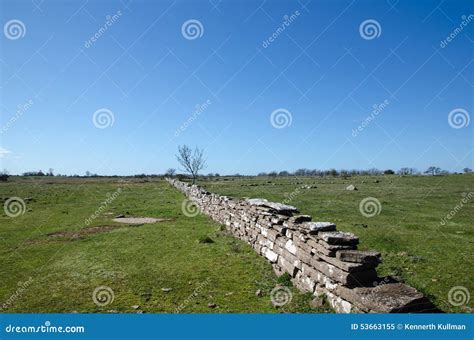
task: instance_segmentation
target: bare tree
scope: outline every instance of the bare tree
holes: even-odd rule
[[[173,177],[175,176],[176,171],[177,170],[173,168],[169,168],[166,172],[166,176]]]
[[[178,146],[179,155],[176,155],[178,161],[183,167],[185,171],[189,173],[192,177],[192,183],[195,184],[199,171],[205,168],[205,160],[203,156],[203,150],[196,147],[193,152],[188,146],[184,145],[182,146]]]

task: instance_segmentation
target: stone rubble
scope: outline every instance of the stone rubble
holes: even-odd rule
[[[261,199],[238,200],[211,193],[197,186],[169,178],[165,179],[198,205],[201,211],[226,227],[236,237],[248,243],[271,263],[278,276],[287,273],[292,277],[293,284],[301,291],[313,293],[317,302],[323,294],[336,312],[344,313],[428,312],[437,310],[429,300],[414,288],[399,282],[387,282],[377,276],[376,267],[381,261],[380,253],[372,251],[361,251],[356,249],[360,239],[352,233],[337,231],[335,223],[325,222],[311,222],[311,215],[292,215],[299,210],[292,206]]]

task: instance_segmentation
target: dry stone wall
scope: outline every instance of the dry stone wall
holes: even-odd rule
[[[169,178],[166,180],[198,205],[201,212],[209,216],[214,220],[225,225],[234,236],[250,244],[255,250],[269,261],[278,275],[288,273],[292,278],[293,283],[300,291],[313,293],[317,297],[325,296],[335,311],[340,313],[369,312],[381,313],[402,312],[431,312],[435,310],[430,301],[414,288],[398,282],[392,278],[379,278],[375,269],[381,261],[380,253],[372,251],[361,251],[356,249],[360,239],[355,235],[348,232],[337,231],[335,224],[328,222],[313,222],[310,215],[299,215],[296,207],[260,199],[239,200],[211,193],[200,187]]]

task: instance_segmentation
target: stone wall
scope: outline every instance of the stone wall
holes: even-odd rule
[[[337,231],[335,224],[328,222],[313,222],[310,215],[297,215],[298,211],[295,207],[262,199],[237,200],[211,193],[197,186],[172,179],[166,180],[185,194],[190,200],[194,201],[201,211],[226,227],[234,236],[250,244],[255,250],[269,261],[278,275],[288,273],[292,278],[293,283],[300,291],[313,293],[317,297],[325,296],[335,311],[340,313],[369,312],[383,313],[398,312],[434,312],[434,307],[425,297],[414,288],[401,283],[390,277],[382,278],[378,277],[376,267],[381,261],[380,253],[372,251],[361,251],[356,249],[360,239],[352,233]]]

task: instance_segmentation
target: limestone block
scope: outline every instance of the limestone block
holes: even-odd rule
[[[336,252],[336,258],[342,261],[348,262],[361,263],[370,263],[377,264],[381,262],[381,254],[378,252],[371,251],[349,250],[340,250]]]
[[[355,235],[349,232],[340,232],[334,231],[332,232],[322,232],[318,233],[318,237],[327,243],[333,245],[354,245],[358,244],[359,240],[359,238]]]

